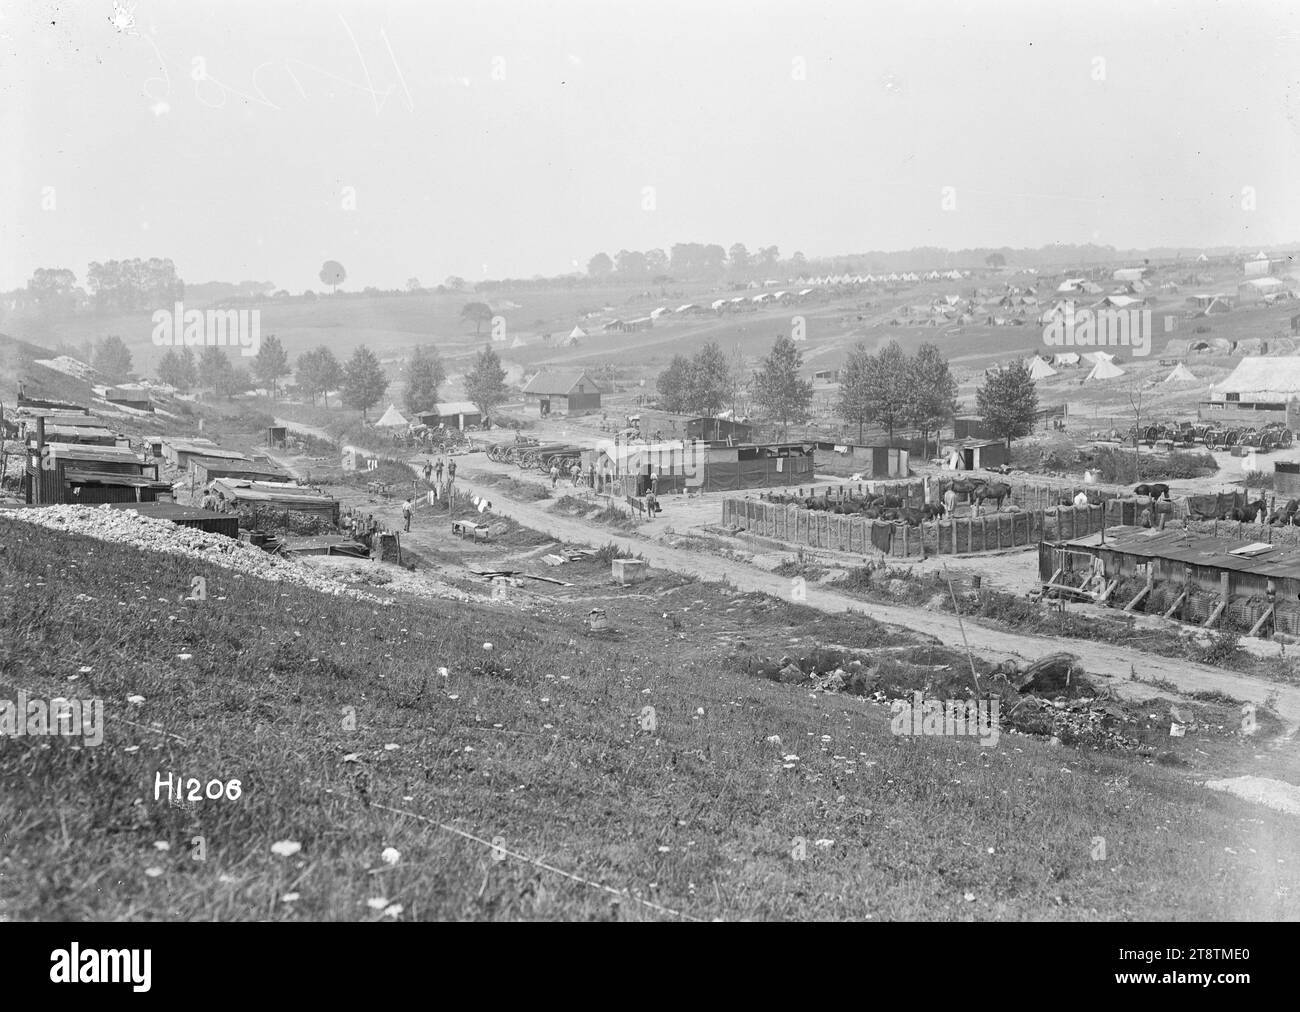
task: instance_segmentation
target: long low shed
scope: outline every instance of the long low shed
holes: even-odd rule
[[[188,469],[192,461],[198,457],[220,458],[230,460],[249,461],[248,456],[243,453],[226,449],[209,440],[201,439],[175,439],[163,437],[162,445],[164,455],[169,463],[183,471]]]
[[[245,505],[253,508],[262,507],[274,510],[290,510],[311,515],[323,521],[337,525],[339,516],[339,501],[333,497],[321,495],[294,485],[233,479],[217,479],[211,483],[214,489],[239,505]]]
[[[281,469],[271,464],[262,464],[251,461],[242,461],[218,457],[196,456],[190,458],[190,468],[197,486],[203,486],[214,480],[225,478],[279,482],[290,480],[290,476]]]
[[[126,503],[109,503],[113,509],[133,510],[143,516],[159,519],[168,520],[181,526],[238,539],[238,516],[231,514],[225,514],[164,502]]]
[[[47,443],[42,448],[28,447],[24,477],[24,498],[27,503],[39,505],[151,500],[161,494],[171,495],[171,486],[159,480],[157,464],[143,462],[131,449],[79,444]]]
[[[1088,575],[1100,572],[1108,586],[1113,580],[1125,586],[1124,592],[1111,596],[1110,604],[1144,611],[1208,626],[1227,624],[1264,634],[1276,631],[1300,634],[1300,545],[1231,540],[1179,529],[1107,528],[1104,542],[1099,534],[1077,539],[1039,544],[1039,573],[1043,584],[1078,586]]]

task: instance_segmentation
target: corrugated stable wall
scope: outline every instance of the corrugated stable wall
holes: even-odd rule
[[[988,513],[983,516],[923,522],[919,527],[803,508],[796,505],[781,505],[746,499],[728,499],[723,502],[722,523],[761,536],[794,544],[864,555],[875,554],[903,558],[942,554],[965,554],[1033,545],[1043,540],[1058,540],[1082,537],[1102,529],[1103,507],[1060,507],[1052,511],[1038,511]]]
[[[1268,610],[1267,577],[1260,574],[1223,570],[1208,566],[1192,566],[1189,580],[1188,565],[1180,560],[1158,558],[1148,559],[1095,547],[1063,551],[1045,543],[1040,545],[1039,576],[1046,583],[1059,566],[1063,571],[1058,581],[1078,586],[1091,569],[1089,557],[1101,555],[1107,579],[1124,579],[1129,581],[1124,595],[1115,595],[1109,603],[1111,607],[1123,608],[1128,601],[1120,599],[1133,591],[1147,578],[1143,565],[1152,564],[1153,589],[1138,609],[1140,613],[1162,615],[1175,603],[1184,589],[1191,590],[1171,617],[1186,623],[1203,625],[1220,602],[1223,591],[1222,575],[1228,573],[1228,604],[1217,626],[1231,625],[1247,630]],[[1300,633],[1300,581],[1275,577],[1275,611],[1272,628],[1290,634]],[[1271,631],[1267,624],[1260,632],[1266,635]]]

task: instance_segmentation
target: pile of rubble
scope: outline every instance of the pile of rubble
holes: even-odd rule
[[[1150,752],[1143,739],[1151,739],[1160,726],[1187,724],[1174,710],[1172,719],[1154,715],[1147,719],[1133,713],[1107,690],[1088,680],[1075,654],[1054,653],[1023,667],[1010,659],[979,676],[981,695],[999,699],[1000,719],[1005,730],[1047,738],[1053,742]],[[958,674],[953,664],[921,664],[906,660],[897,652],[891,656],[907,668],[900,676],[897,663],[886,676],[881,669],[889,665],[890,654],[862,652],[856,657],[846,651],[818,648],[808,656],[752,659],[744,665],[749,674],[816,691],[853,694],[886,706],[898,699],[909,700],[914,690],[933,696],[931,681]],[[970,695],[971,687],[967,681],[962,692]]]
[[[139,514],[134,511],[76,505],[54,505],[46,507],[11,511],[6,514],[9,518],[54,530],[84,535],[104,541],[134,546],[139,549],[184,557],[219,566],[256,579],[293,584],[331,595],[343,595],[386,605],[390,600],[345,587],[315,572],[295,560],[279,558],[241,541]]]

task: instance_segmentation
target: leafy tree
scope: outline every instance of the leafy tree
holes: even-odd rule
[[[324,263],[319,273],[319,277],[322,282],[331,286],[333,292],[337,292],[337,286],[343,283],[346,278],[346,271],[342,264],[336,261],[329,260]]]
[[[587,270],[589,275],[594,278],[602,278],[607,276],[613,272],[614,268],[614,264],[610,257],[605,253],[601,252],[592,257],[587,266]]]
[[[328,407],[327,395],[330,390],[339,388],[343,380],[343,369],[329,348],[323,346],[300,354],[297,363],[297,377],[299,385],[308,395],[314,405],[317,394],[325,398],[325,406]]]
[[[130,377],[132,365],[132,357],[121,337],[116,335],[109,335],[99,342],[94,352],[93,367],[111,381],[115,383],[123,382]]]
[[[87,273],[87,288],[94,295],[98,311],[114,310],[129,311],[147,307],[165,305],[183,297],[185,283],[177,277],[174,263],[169,259],[152,258],[148,260],[134,259],[122,261],[90,262]]]
[[[506,373],[497,354],[490,346],[486,346],[476,357],[473,368],[466,374],[464,383],[468,397],[479,409],[486,424],[489,420],[493,408],[508,399],[509,391],[505,383]]]
[[[457,276],[448,276],[444,282],[444,286],[449,289],[456,292],[462,291],[466,288],[467,284],[464,278]]]
[[[887,430],[891,444],[895,428],[907,421],[911,391],[909,383],[909,365],[906,357],[897,343],[891,341],[869,360],[866,375],[866,389],[871,407],[871,418]]]
[[[930,432],[937,432],[955,413],[957,384],[949,369],[949,364],[935,344],[923,343],[908,365],[908,409],[906,413],[906,422],[921,430],[923,445],[928,448],[928,436]]]
[[[668,255],[661,249],[653,249],[645,251],[645,266],[647,271],[657,276],[663,274],[667,269],[669,265]]]
[[[470,302],[465,305],[461,312],[461,318],[473,321],[476,327],[476,337],[481,335],[481,326],[485,323],[490,323],[494,314],[490,306],[482,302]]]
[[[729,254],[729,258],[733,267],[743,269],[749,266],[750,260],[750,255],[746,247],[743,243],[735,243],[730,247]]]
[[[681,354],[674,356],[669,365],[657,378],[656,385],[661,407],[665,411],[672,413],[684,413],[687,409],[691,378],[691,361]]]
[[[205,345],[200,353],[197,365],[197,380],[201,387],[218,394],[228,389],[232,382],[233,367],[223,347],[215,345]]]
[[[858,427],[858,443],[862,444],[864,424],[873,418],[869,377],[873,357],[863,344],[858,344],[850,354],[844,368],[836,411],[849,424],[856,423]]]
[[[269,335],[261,341],[259,350],[252,363],[252,374],[262,385],[270,388],[273,401],[275,399],[278,379],[290,373],[287,355],[276,335]]]
[[[179,362],[178,378],[181,382],[177,385],[181,391],[187,392],[197,384],[197,368],[193,348],[186,346],[181,348],[178,358]]]
[[[404,404],[410,416],[431,409],[438,403],[438,389],[446,380],[445,368],[435,345],[419,345],[405,364],[406,382],[404,393]]]
[[[761,263],[765,266],[774,266],[779,260],[779,249],[776,245],[760,248],[759,255]]]
[[[68,312],[75,308],[77,294],[75,273],[65,268],[37,268],[27,284],[27,292],[32,302],[43,312],[60,313]]]
[[[1033,431],[1038,404],[1037,392],[1027,367],[1017,360],[1009,366],[993,372],[976,392],[977,409],[988,427],[1001,438],[1005,438],[1009,449],[1013,439],[1025,436]]]
[[[228,368],[220,374],[215,390],[218,395],[224,396],[229,400],[233,400],[234,395],[251,389],[253,385],[253,378],[249,370],[243,366],[236,367],[227,360]]]
[[[638,251],[620,250],[616,257],[616,270],[621,275],[637,277],[646,273],[646,258],[644,254]]]
[[[353,408],[361,410],[365,421],[367,411],[382,397],[389,383],[377,358],[366,346],[357,347],[353,355],[343,370],[342,393],[344,402]]]
[[[985,259],[985,263],[989,266],[996,268],[1002,267],[1006,265],[1006,258],[1001,252],[995,252],[988,255]]]
[[[160,382],[178,389],[182,388],[182,376],[183,368],[180,356],[174,348],[168,348],[161,357],[157,366],[157,376]]]
[[[754,387],[756,396],[768,416],[780,422],[784,439],[790,421],[802,422],[807,419],[812,398],[812,383],[799,377],[803,364],[802,355],[794,341],[788,335],[782,334],[777,338],[769,355],[763,360],[761,369],[754,377]]]
[[[730,388],[730,372],[728,363],[716,342],[709,342],[692,358],[687,376],[686,410],[695,414],[712,417],[722,408]]]

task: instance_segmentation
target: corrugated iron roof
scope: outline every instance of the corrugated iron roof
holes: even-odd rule
[[[74,483],[94,483],[117,486],[170,488],[169,483],[156,481],[146,476],[78,469],[67,469],[64,475],[67,480]]]
[[[564,371],[543,371],[533,377],[523,389],[523,393],[556,396],[566,396],[572,393],[581,381],[592,386],[592,392],[602,392],[598,384],[583,370],[566,370]]]
[[[1300,579],[1300,545],[1275,544],[1269,551],[1253,556],[1236,556],[1228,553],[1257,543],[1253,541],[1224,539],[1177,529],[1161,531],[1153,528],[1115,527],[1108,530],[1103,545],[1100,532],[1086,537],[1062,543],[1067,546],[1096,548],[1139,557],[1168,559],[1190,565],[1250,573],[1268,577]]]

